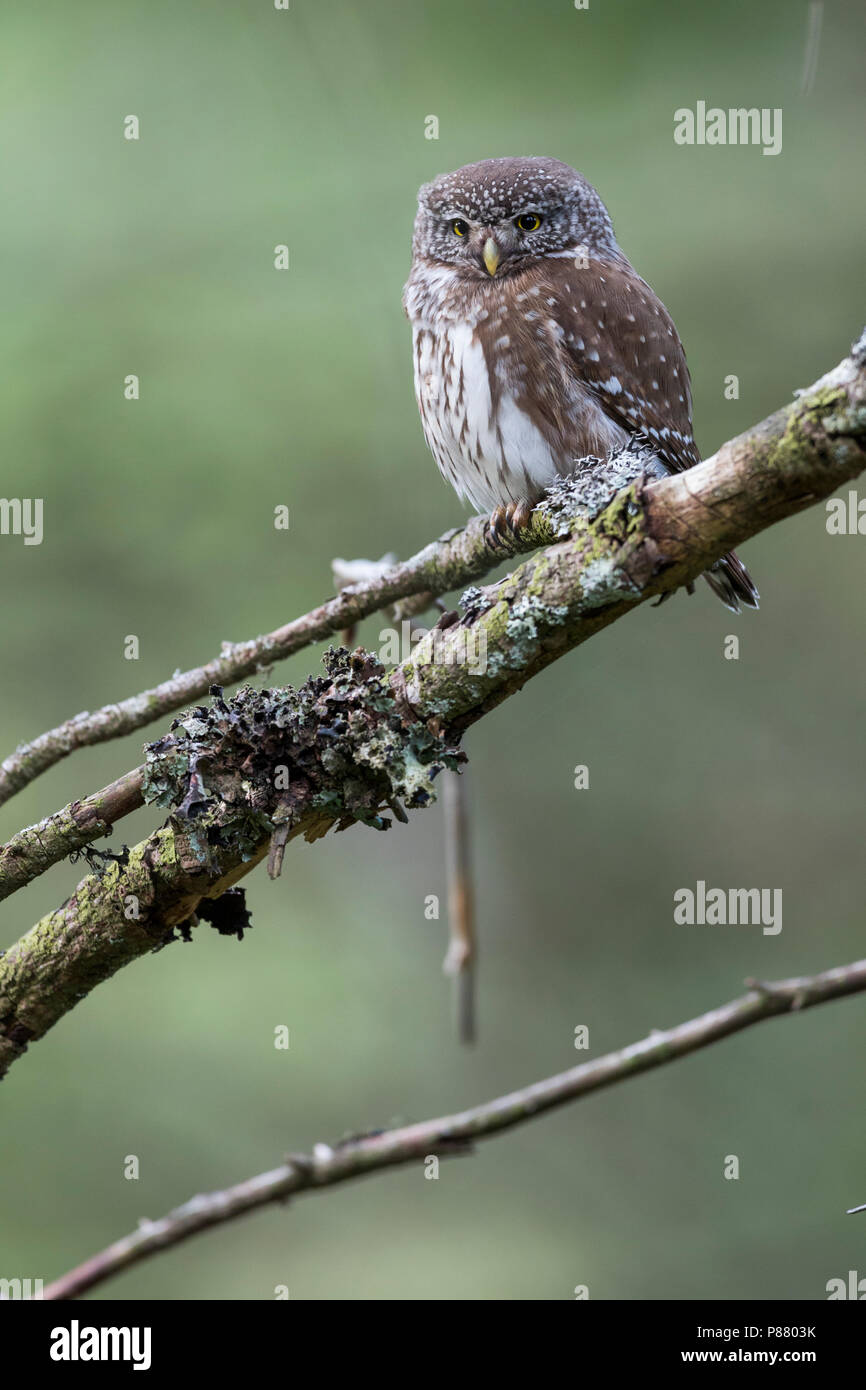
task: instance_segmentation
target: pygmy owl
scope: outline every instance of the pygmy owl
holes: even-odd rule
[[[686,470],[700,461],[692,435],[690,379],[683,348],[666,307],[635,271],[615,240],[610,216],[595,189],[576,170],[552,158],[498,158],[471,164],[420,188],[413,240],[413,262],[402,301],[413,328],[415,390],[426,440],[442,474],[478,512],[492,511],[492,534],[523,525],[547,486],[574,471],[577,461],[587,456],[606,457],[636,436],[645,438],[668,472]],[[758,607],[758,593],[741,560],[729,552],[704,577],[728,608]]]

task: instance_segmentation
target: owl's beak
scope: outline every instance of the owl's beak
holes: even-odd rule
[[[494,276],[501,259],[501,250],[498,244],[492,237],[488,237],[485,242],[483,247],[482,256],[485,266],[490,276]]]

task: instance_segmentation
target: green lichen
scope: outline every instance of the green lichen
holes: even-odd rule
[[[595,610],[629,597],[633,598],[641,596],[641,590],[628,576],[614,556],[609,555],[590,561],[583,566],[581,574],[582,596],[576,606],[578,612],[582,613]]]
[[[799,400],[799,407],[805,412],[821,415],[847,400],[847,393],[843,386],[827,386],[811,391]]]
[[[802,459],[810,455],[814,447],[813,431],[824,431],[827,427],[827,416],[830,420],[839,415],[844,415],[848,402],[847,392],[842,386],[825,386],[817,389],[798,399],[794,406],[789,408],[786,422],[781,435],[772,440],[765,466],[768,470],[784,472],[799,465]]]
[[[828,435],[841,435],[862,438],[866,433],[866,403],[851,404],[847,404],[839,411],[826,415],[823,419],[823,427]]]
[[[523,646],[536,644],[543,633],[560,624],[568,617],[568,608],[563,605],[551,605],[535,594],[527,591],[510,607],[505,630],[514,650]]]

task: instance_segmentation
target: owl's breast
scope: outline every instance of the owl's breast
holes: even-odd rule
[[[425,437],[444,477],[481,513],[512,501],[535,498],[557,475],[557,462],[551,440],[518,399],[519,379],[513,370],[507,334],[485,342],[478,322],[445,319],[438,324],[414,325],[415,389]]]

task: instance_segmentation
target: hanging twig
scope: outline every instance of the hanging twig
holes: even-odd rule
[[[471,867],[467,773],[445,772],[443,794],[448,902],[449,946],[442,968],[452,981],[456,1031],[459,1041],[467,1046],[476,1040],[476,1011],[477,953],[473,883]]]

